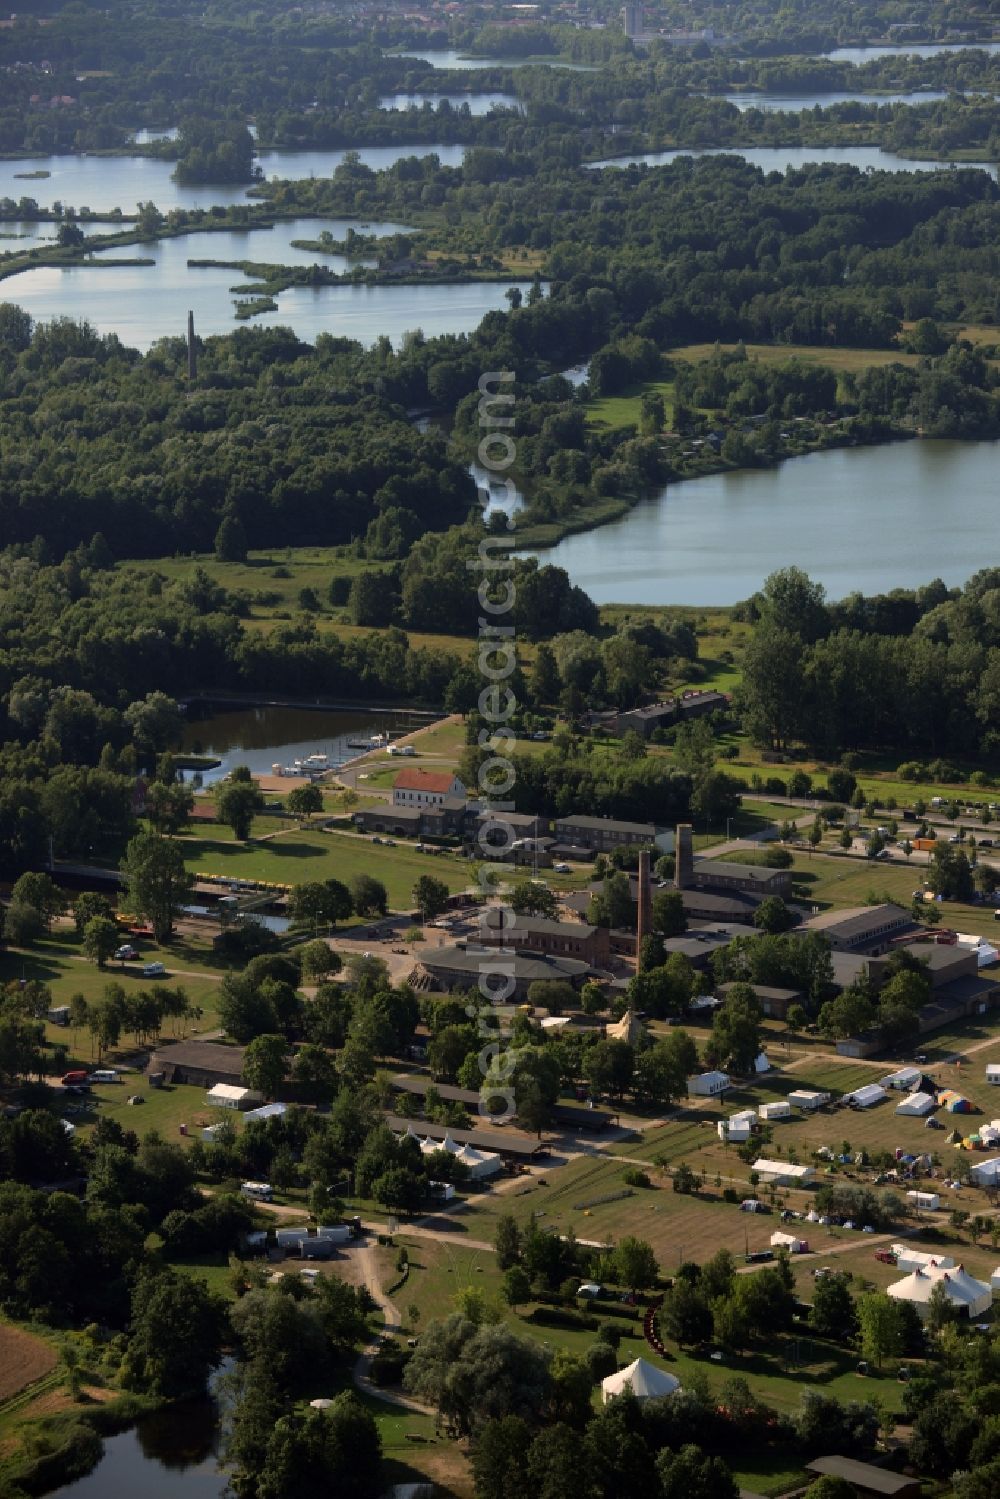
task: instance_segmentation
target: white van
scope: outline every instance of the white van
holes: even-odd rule
[[[156,961],[144,965],[142,971],[143,977],[147,978],[164,976],[166,972],[165,965],[161,962]]]
[[[121,1081],[120,1075],[118,1071],[114,1069],[104,1069],[91,1072],[90,1077],[90,1081],[94,1083],[113,1083]]]
[[[253,1200],[269,1202],[273,1197],[273,1189],[269,1183],[247,1181],[242,1184],[240,1190],[243,1195]]]

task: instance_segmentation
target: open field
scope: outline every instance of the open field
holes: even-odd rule
[[[81,1097],[72,1100],[72,1114],[67,1106],[63,1111],[82,1136],[86,1135],[100,1117],[116,1119],[123,1128],[132,1130],[141,1138],[155,1130],[172,1143],[189,1144],[199,1137],[201,1127],[230,1120],[240,1127],[240,1116],[232,1111],[206,1105],[206,1089],[184,1084],[165,1085],[161,1088],[150,1088],[144,1073],[124,1072],[121,1081],[115,1084],[94,1085],[91,1089],[91,1101]],[[144,1100],[141,1105],[129,1105],[127,1099],[137,1095]],[[187,1127],[186,1137],[180,1135],[181,1124]]]
[[[803,345],[774,345],[750,343],[744,345],[748,358],[764,364],[783,363],[794,358],[806,363],[821,365],[838,372],[844,371],[857,372],[894,363],[915,366],[919,361],[919,356],[895,349],[851,348]],[[669,358],[698,364],[710,358],[717,351],[732,353],[738,345],[732,344],[699,343],[679,347],[669,350]]]
[[[23,1328],[0,1321],[0,1404],[4,1403],[53,1370],[58,1362],[55,1351],[50,1343]]]
[[[674,381],[653,381],[630,386],[620,395],[594,398],[587,406],[587,423],[592,426],[616,429],[630,425],[639,428],[642,396],[647,393],[658,393],[663,399],[666,415],[666,422],[668,429],[672,423],[674,388]]]
[[[420,854],[402,842],[394,847],[379,846],[359,835],[314,829],[297,829],[262,845],[253,840],[247,846],[211,836],[184,839],[185,863],[190,870],[224,876],[292,884],[336,878],[346,883],[361,872],[382,880],[388,890],[390,906],[398,910],[412,908],[412,886],[421,875],[430,874],[444,882],[452,893],[466,889],[471,877],[470,865],[450,852],[435,856]]]

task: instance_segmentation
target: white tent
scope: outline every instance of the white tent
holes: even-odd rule
[[[605,1404],[611,1399],[630,1390],[639,1399],[655,1398],[673,1394],[680,1386],[679,1381],[672,1375],[639,1357],[633,1363],[602,1380],[602,1399]]]
[[[788,1094],[788,1103],[806,1110],[814,1110],[829,1102],[831,1095],[827,1092],[802,1089],[795,1090]]]
[[[455,1151],[456,1159],[463,1162],[468,1168],[470,1176],[474,1178],[481,1178],[496,1174],[502,1169],[502,1159],[498,1153],[479,1151],[466,1144]]]
[[[761,1051],[755,1060],[754,1069],[757,1074],[765,1073],[771,1070],[771,1064],[765,1052]]]
[[[895,1110],[896,1115],[923,1116],[930,1113],[936,1106],[936,1099],[934,1095],[920,1092],[909,1095],[898,1104]]]
[[[970,1166],[969,1171],[970,1178],[977,1186],[995,1186],[1000,1180],[1000,1157],[994,1157]]]
[[[947,1255],[924,1252],[899,1243],[890,1246],[891,1252],[895,1255],[898,1268],[904,1271],[914,1271],[918,1269],[953,1269],[957,1266],[954,1258]]]
[[[908,1301],[915,1306],[919,1314],[926,1315],[930,1297],[936,1286],[941,1285],[951,1303],[972,1318],[980,1317],[988,1311],[992,1304],[992,1289],[990,1284],[972,1277],[960,1265],[952,1270],[935,1265],[916,1270],[887,1288],[887,1294],[894,1299]]]
[[[793,1253],[805,1252],[807,1248],[807,1241],[798,1236],[779,1231],[775,1231],[771,1236],[770,1243],[772,1247],[785,1247]]]
[[[959,946],[972,948],[977,951],[978,968],[990,966],[997,961],[1000,955],[996,946],[984,937],[974,934],[957,933],[957,942]]]
[[[994,1290],[1000,1289],[1000,1265],[992,1273],[990,1279],[991,1288]]]
[[[903,1090],[907,1089],[921,1077],[920,1068],[910,1066],[904,1067],[881,1079],[881,1083],[883,1087]]]
[[[845,1095],[846,1100],[861,1107],[866,1108],[884,1100],[887,1096],[885,1088],[878,1084],[872,1083],[863,1086],[852,1092]]]

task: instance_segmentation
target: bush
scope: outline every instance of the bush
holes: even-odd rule
[[[598,1324],[597,1333],[598,1342],[610,1345],[615,1350],[619,1347],[623,1334],[622,1329],[613,1322],[609,1321],[603,1321]]]
[[[588,1347],[584,1353],[584,1360],[594,1382],[603,1379],[616,1372],[617,1368],[617,1356],[614,1347],[605,1341],[597,1341]]]
[[[565,1308],[539,1306],[534,1308],[527,1319],[541,1325],[577,1330],[597,1331],[599,1325],[597,1319],[589,1314]]]
[[[623,1179],[628,1186],[639,1188],[647,1188],[651,1187],[651,1182],[647,1172],[639,1168],[634,1168],[625,1172]]]

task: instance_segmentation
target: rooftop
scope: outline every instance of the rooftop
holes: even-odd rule
[[[502,1133],[495,1130],[463,1130],[435,1124],[421,1119],[411,1119],[388,1114],[385,1122],[393,1132],[405,1134],[408,1130],[430,1140],[443,1140],[448,1137],[457,1144],[467,1144],[476,1149],[502,1154],[532,1157],[542,1149],[542,1143],[536,1138],[514,1130],[505,1129]]]
[[[655,828],[654,824],[624,821],[615,819],[580,814],[557,819],[555,825],[558,832],[572,827],[598,831],[605,830],[626,831],[651,840],[655,838]]]
[[[152,1055],[150,1065],[153,1070],[162,1065],[183,1066],[233,1074],[238,1077],[242,1075],[245,1048],[206,1041],[187,1041],[160,1044]]]
[[[874,906],[867,906],[827,911],[808,917],[799,930],[806,931],[835,931],[843,938],[861,937],[868,932],[877,932],[889,926],[910,923],[909,913],[893,903],[884,903]]]
[[[591,965],[581,960],[548,954],[534,954],[494,948],[482,948],[477,945],[457,945],[433,950],[420,955],[420,961],[427,969],[441,969],[458,973],[465,973],[483,968],[488,972],[491,965],[503,964],[503,972],[519,980],[531,982],[536,979],[581,977],[593,972]]]
[[[838,1455],[820,1457],[805,1465],[807,1470],[818,1474],[841,1478],[848,1483],[872,1493],[890,1496],[899,1496],[919,1493],[921,1484],[915,1479],[894,1473],[874,1465]]]
[[[451,793],[455,777],[452,772],[432,771],[412,767],[401,770],[393,782],[393,789],[420,791],[446,795]]]

